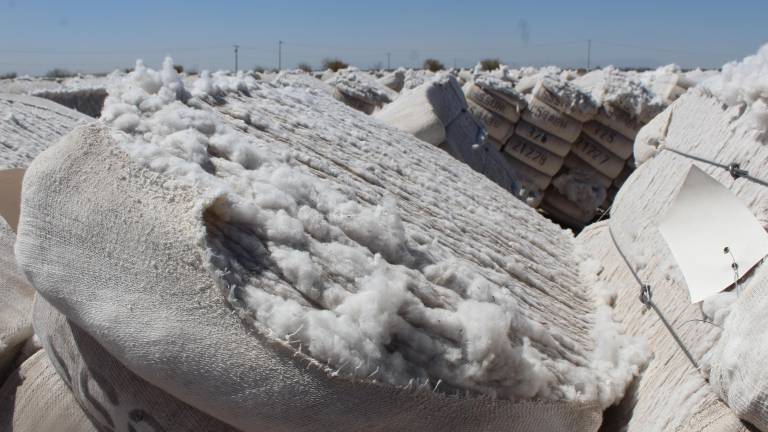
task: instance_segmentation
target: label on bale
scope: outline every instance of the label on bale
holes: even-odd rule
[[[692,164],[675,198],[659,226],[659,230],[666,241],[686,281],[692,303],[698,302],[718,293],[733,284],[737,275],[743,276],[768,255],[768,235],[760,222],[742,200],[722,184]]]
[[[623,135],[604,125],[596,121],[591,121],[583,125],[583,132],[620,158],[624,160],[628,159],[632,155],[633,149],[633,142]]]
[[[514,136],[509,139],[504,148],[505,152],[531,167],[541,172],[550,176],[554,176],[561,167],[563,162],[562,158],[518,136]]]
[[[559,156],[565,156],[570,150],[571,144],[556,136],[534,125],[523,120],[521,120],[515,127],[515,134],[522,137]]]
[[[556,110],[545,103],[534,98],[532,98],[527,109],[523,114],[522,118],[526,121],[547,131],[571,143],[577,139],[581,131],[581,123]]]
[[[573,145],[572,149],[572,153],[576,155],[598,171],[611,179],[615,179],[623,169],[625,162],[609,151],[601,145],[586,135],[582,133]]]
[[[509,103],[504,100],[485,91],[476,85],[471,85],[467,93],[467,98],[485,108],[500,115],[511,122],[516,123],[519,119],[519,114],[517,106]]]
[[[489,136],[502,143],[504,143],[513,132],[513,125],[505,119],[498,115],[492,112],[487,110],[470,100],[468,100],[468,110],[473,116],[483,123]]]

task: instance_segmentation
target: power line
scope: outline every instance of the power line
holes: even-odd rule
[[[287,45],[295,47],[317,49],[321,49],[341,51],[378,51],[380,52],[385,50],[389,52],[396,51],[411,51],[409,50],[395,50],[387,49],[379,47],[344,47],[328,45],[311,44],[301,43],[287,42],[283,42]]]
[[[662,48],[633,44],[599,41],[594,41],[595,43],[603,45],[644,50],[651,51],[664,52],[674,54],[706,55],[713,55],[732,56],[734,53],[725,54],[727,53],[709,52],[711,51],[703,52],[681,50]]]
[[[487,51],[521,47],[540,47],[570,45],[583,43],[583,40],[571,40],[569,41],[560,41],[539,43],[507,44],[502,47],[476,47],[454,48],[439,48],[433,47],[419,48],[414,51],[419,51],[433,53],[446,52],[450,53],[457,52],[472,52]],[[385,51],[389,53],[395,52],[402,53],[410,53],[415,50],[412,48],[395,48],[369,47],[336,46],[332,45],[311,44],[296,42],[284,42],[284,44],[296,47],[340,51],[352,51],[377,52]]]
[[[276,52],[275,51],[274,47],[268,48],[256,46],[240,45],[241,50],[256,51],[260,51],[260,52],[273,54]]]
[[[234,49],[234,53],[235,65],[234,70],[236,74],[238,70],[238,53],[239,45],[235,44],[234,46],[233,44]]]
[[[91,55],[132,54],[152,52],[174,52],[185,51],[202,52],[229,48],[232,45],[211,45],[209,46],[197,46],[132,48],[101,50],[75,50],[21,49],[14,48],[0,49],[0,53],[9,54],[38,55]],[[438,53],[481,52],[506,50],[513,48],[563,46],[584,43],[583,39],[576,40],[535,43],[507,44],[493,47],[485,46],[454,48],[423,47],[416,50],[417,52]],[[281,41],[283,45],[304,48],[343,51],[353,51],[373,53],[379,53],[383,51],[389,53],[411,53],[415,49],[396,47],[384,48],[372,46],[367,47],[340,46]],[[588,39],[587,43],[591,46],[592,42],[602,45],[678,54],[707,55],[733,55],[733,53],[693,51],[655,47],[639,44],[594,40]],[[266,52],[273,51],[262,46],[239,45],[241,49]]]
[[[388,47],[340,46],[286,41],[280,40],[277,47],[278,69],[282,69],[287,60],[284,56],[284,47],[292,46],[300,55],[332,55],[339,51],[362,62],[381,59],[382,52],[386,52],[388,69],[392,68],[392,55],[410,58],[414,62],[419,58],[434,56],[449,60],[453,58],[455,65],[458,57],[462,63],[473,62],[468,58],[481,58],[487,55],[507,55],[515,51],[518,61],[510,64],[520,64],[524,58],[529,58],[528,64],[539,65],[547,63],[558,64],[557,59],[531,60],[535,58],[548,57],[545,50],[539,51],[534,48],[566,46],[587,43],[587,68],[591,70],[592,60],[592,42],[600,45],[684,55],[714,55],[730,57],[739,57],[732,54],[690,51],[655,47],[637,44],[586,39],[533,43],[507,44],[493,46],[488,46],[441,48],[436,47],[428,48],[421,47],[417,49],[398,47]],[[0,64],[21,66],[44,65],[37,59],[26,61],[26,56],[49,56],[53,59],[50,63],[69,64],[75,66],[81,66],[85,64],[105,64],[114,63],[116,59],[128,56],[139,57],[156,53],[171,54],[186,52],[196,53],[197,61],[210,62],[221,62],[224,56],[233,45],[210,45],[208,46],[190,46],[134,48],[129,47],[105,50],[55,50],[40,48],[0,48],[0,54],[18,55],[19,62],[4,62]],[[235,47],[235,70],[239,70],[239,58],[240,50],[263,54],[255,56],[260,62],[266,61],[267,55],[275,56],[275,46],[239,45]],[[75,60],[62,58],[59,56],[98,56],[103,58]]]

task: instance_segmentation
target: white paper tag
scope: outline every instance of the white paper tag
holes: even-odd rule
[[[739,275],[743,275],[768,254],[768,234],[741,200],[716,180],[695,166],[691,166],[679,192],[660,224],[659,228],[680,268],[687,283],[692,304],[698,302],[725,289],[734,282],[733,259],[738,265]],[[730,250],[730,254],[723,252],[726,247]]]

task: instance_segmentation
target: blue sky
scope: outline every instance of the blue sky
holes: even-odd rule
[[[419,66],[425,58],[434,57],[449,65],[469,66],[486,57],[498,57],[509,64],[528,65],[553,64],[578,67],[586,65],[587,40],[592,39],[592,65],[657,66],[674,62],[684,67],[714,67],[755,52],[768,38],[768,1],[669,1],[528,0],[524,1],[379,0],[375,1],[193,1],[88,1],[0,0],[0,72],[43,73],[55,67],[87,72],[99,72],[132,65],[137,57],[154,66],[166,55],[172,55],[176,62],[189,68],[206,69],[233,68],[233,44],[240,44],[240,67],[277,67],[279,39],[284,41],[284,66],[293,67],[300,61],[317,66],[324,57],[338,57],[363,68],[386,62],[389,51],[392,66]]]

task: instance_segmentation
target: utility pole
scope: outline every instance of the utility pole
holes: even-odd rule
[[[391,54],[389,51],[387,54],[387,70],[390,70],[391,68]]]
[[[282,49],[283,41],[281,40],[279,40],[278,52],[279,56],[278,61],[278,70],[282,70]]]
[[[238,69],[238,53],[239,45],[235,44],[234,46],[233,44],[234,49],[235,61],[235,73],[237,73]]]
[[[587,71],[589,71],[591,67],[591,39],[588,39],[587,59]]]

